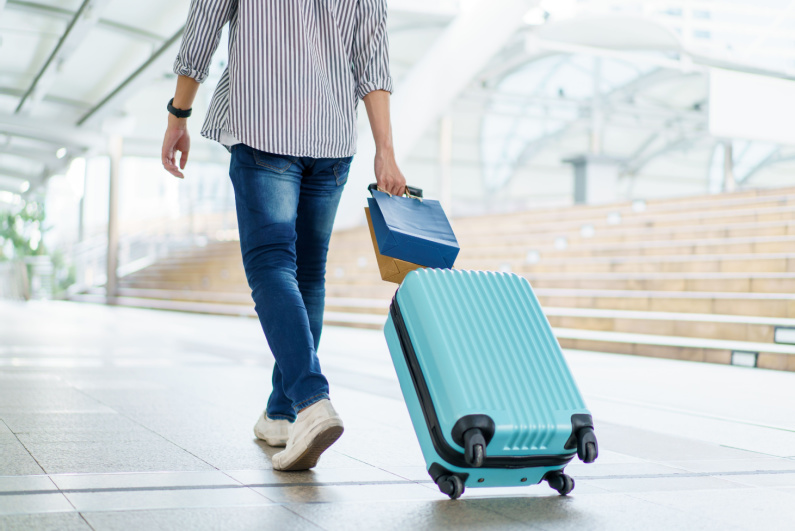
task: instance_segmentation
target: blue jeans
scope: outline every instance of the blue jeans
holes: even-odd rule
[[[294,420],[298,411],[328,396],[328,381],[322,373],[317,355],[324,313],[326,259],[333,223],[352,157],[324,159],[270,154],[241,144],[232,147],[230,174],[234,189],[243,263],[258,317],[275,360],[272,378],[273,389],[267,404],[267,413],[270,418]]]

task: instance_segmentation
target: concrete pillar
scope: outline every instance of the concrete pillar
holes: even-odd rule
[[[117,274],[118,264],[119,231],[118,226],[118,210],[119,180],[123,143],[122,135],[112,135],[109,139],[110,171],[109,180],[109,205],[108,209],[107,260],[106,304],[116,304],[118,278]]]
[[[82,242],[85,238],[85,208],[86,210],[85,200],[87,183],[88,169],[88,161],[86,158],[83,166],[82,185],[81,189],[82,191],[79,202],[78,219],[78,229],[77,242]]]
[[[723,192],[733,192],[736,188],[736,183],[734,173],[733,146],[731,141],[724,141],[724,171]]]
[[[590,151],[590,155],[602,155],[603,150],[604,112],[603,98],[601,90],[602,68],[602,57],[594,57],[593,84],[593,91],[591,111]]]
[[[85,194],[79,199],[78,226],[78,232],[77,241],[82,242],[85,238]]]
[[[452,192],[453,188],[452,175],[452,118],[448,112],[440,120],[439,154],[440,164],[440,202],[448,217],[452,217]]]

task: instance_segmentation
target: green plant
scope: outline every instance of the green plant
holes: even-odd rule
[[[42,239],[44,229],[43,224],[45,217],[44,205],[41,201],[31,200],[8,208],[0,213],[0,261],[20,259],[28,256],[47,254]]]
[[[55,298],[61,298],[65,295],[67,288],[76,282],[76,272],[75,267],[67,262],[66,257],[63,252],[59,250],[55,250],[51,254],[53,264],[55,279],[54,292],[53,294]]]

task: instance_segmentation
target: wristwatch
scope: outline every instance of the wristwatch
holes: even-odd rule
[[[167,110],[172,114],[178,118],[188,118],[191,114],[193,108],[185,110],[178,109],[173,106],[173,98],[167,103]]]

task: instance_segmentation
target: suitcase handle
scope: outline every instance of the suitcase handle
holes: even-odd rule
[[[419,188],[407,185],[404,194],[408,197],[412,197],[420,199],[424,198],[423,197],[423,190]],[[368,191],[372,194],[373,191],[382,191],[380,192],[389,193],[384,190],[380,189],[376,183],[371,183],[368,187]]]

